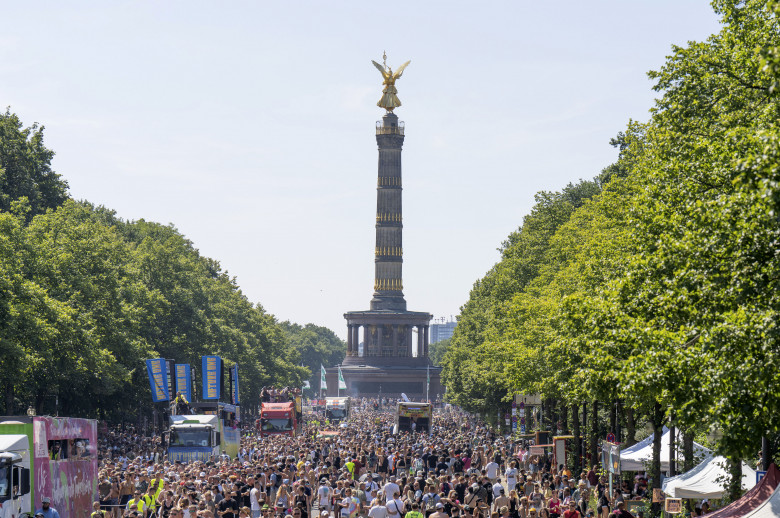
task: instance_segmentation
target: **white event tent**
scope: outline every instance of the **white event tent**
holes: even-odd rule
[[[721,499],[725,493],[722,481],[728,476],[728,462],[726,458],[721,456],[708,456],[705,460],[689,471],[679,475],[665,479],[662,486],[663,492],[674,498],[707,499]],[[756,472],[743,461],[742,466],[742,490],[748,490],[754,487],[756,483]]]
[[[638,443],[620,452],[621,471],[645,471],[652,461],[653,453],[653,441],[654,435],[653,434]],[[670,443],[672,438],[670,431],[666,426],[663,430],[661,451],[660,455],[661,461],[661,470],[665,472],[669,470]],[[677,438],[675,442],[677,453],[676,457],[680,467],[683,460],[683,435],[678,429],[676,433]],[[695,458],[702,458],[711,454],[712,451],[697,443],[695,441],[693,445]]]

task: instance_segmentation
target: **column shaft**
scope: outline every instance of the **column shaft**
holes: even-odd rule
[[[370,328],[368,324],[363,325],[364,331],[364,356],[372,356],[372,348]]]
[[[348,357],[353,356],[353,340],[352,325],[348,324],[347,347],[347,351],[346,356]]]

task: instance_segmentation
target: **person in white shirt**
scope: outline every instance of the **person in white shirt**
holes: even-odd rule
[[[341,516],[347,518],[349,517],[351,508],[356,505],[356,504],[352,496],[351,488],[346,488],[344,497],[341,501]]]
[[[494,460],[487,464],[486,469],[486,474],[492,484],[495,484],[500,466]]]
[[[260,484],[258,479],[254,483],[254,487],[250,491],[250,506],[252,518],[259,518],[261,515],[261,507],[259,503],[260,497],[261,492],[259,488]]]
[[[389,518],[403,518],[404,504],[400,500],[396,499],[389,499],[386,504],[387,516]]]
[[[385,495],[386,501],[389,503],[393,498],[395,493],[400,493],[400,488],[396,482],[396,476],[391,476],[389,481],[384,485],[382,489]],[[388,512],[392,512],[389,509]]]
[[[318,497],[319,507],[322,510],[326,510],[329,512],[331,509],[330,502],[330,498],[331,488],[327,483],[325,479],[323,479],[317,492]]]
[[[378,503],[369,509],[368,516],[370,518],[387,518],[388,516],[387,510],[386,506],[380,503]]]
[[[514,461],[512,461],[509,468],[508,467],[505,474],[507,481],[507,486],[510,491],[515,488],[517,481],[518,470],[517,469],[517,463]]]

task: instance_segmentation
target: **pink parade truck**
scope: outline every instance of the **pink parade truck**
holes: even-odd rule
[[[14,417],[0,417],[0,518],[16,518],[25,512],[32,516],[35,510],[41,507],[41,497],[46,496],[51,497],[51,506],[57,509],[62,518],[89,518],[93,502],[98,499],[97,468],[97,424],[95,420],[61,417]]]

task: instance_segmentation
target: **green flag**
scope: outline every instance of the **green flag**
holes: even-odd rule
[[[320,390],[327,390],[326,373],[326,371],[323,365],[321,363],[321,383]]]
[[[346,390],[347,387],[341,370],[341,367],[339,365],[338,370],[338,386],[339,390]]]

